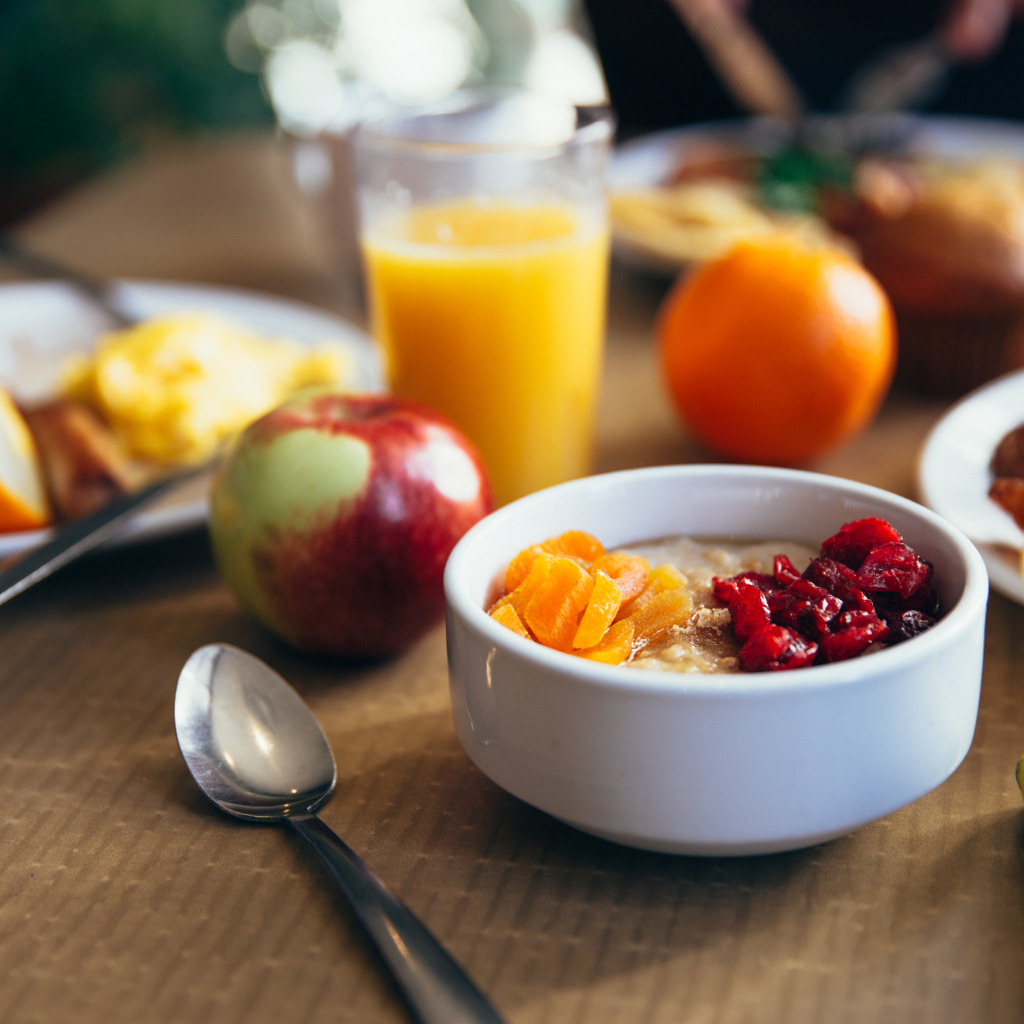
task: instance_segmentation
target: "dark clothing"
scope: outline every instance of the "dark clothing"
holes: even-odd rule
[[[622,136],[688,123],[743,114],[722,86],[666,0],[585,0]],[[795,80],[812,110],[834,110],[851,75],[871,56],[885,48],[917,40],[939,24],[948,5],[931,0],[752,0],[748,15]],[[952,70],[946,91],[929,107],[931,111],[1024,119],[1024,24],[1017,18],[997,51],[983,63],[959,65]]]

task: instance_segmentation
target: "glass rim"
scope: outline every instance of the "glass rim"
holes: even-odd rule
[[[615,129],[615,118],[610,106],[580,106],[546,97],[542,94],[512,87],[477,87],[459,90],[442,100],[432,104],[389,111],[363,121],[356,128],[354,139],[358,147],[438,157],[461,157],[477,155],[522,153],[526,154],[549,155],[574,147],[610,141]],[[428,118],[460,115],[518,97],[528,98],[551,108],[574,112],[575,123],[570,134],[556,141],[465,141],[412,137],[401,127],[423,122]]]

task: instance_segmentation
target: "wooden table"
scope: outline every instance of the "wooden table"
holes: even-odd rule
[[[1012,769],[1024,746],[1024,609],[996,595],[991,599],[981,712],[972,752],[949,781],[915,804],[832,844],[792,853],[740,859],[697,859],[640,852],[582,835],[507,795],[476,771],[457,743],[450,718],[442,629],[396,660],[359,670],[303,658],[277,645],[242,613],[213,571],[203,534],[191,535],[92,558],[0,609],[0,1019],[11,1024],[118,1022],[383,1022],[405,1020],[393,990],[319,863],[287,831],[233,821],[208,806],[187,774],[172,733],[172,702],[177,673],[192,649],[211,641],[230,641],[261,655],[293,681],[314,708],[339,759],[339,790],[322,814],[424,919],[515,1024],[893,1022],[1007,1022],[1024,1020],[1024,812]],[[26,225],[26,240],[97,272],[249,285],[307,299],[358,317],[353,288],[338,276],[317,212],[290,184],[285,150],[271,138],[247,137],[168,149],[89,185]],[[676,423],[660,388],[651,350],[651,323],[663,288],[621,270],[614,275],[598,469],[711,459]],[[895,396],[868,434],[815,467],[912,495],[915,453],[942,406]]]

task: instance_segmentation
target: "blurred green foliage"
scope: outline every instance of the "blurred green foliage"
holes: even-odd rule
[[[31,205],[31,193],[59,190],[61,186],[156,137],[207,129],[213,130],[272,123],[273,117],[256,77],[230,66],[224,51],[224,28],[242,0],[0,0],[0,96],[4,118],[0,127],[0,181],[6,194],[0,198],[0,214],[14,202]]]

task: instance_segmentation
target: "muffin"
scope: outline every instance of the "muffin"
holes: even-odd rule
[[[893,301],[898,325],[900,349],[896,378],[908,387],[932,395],[956,397],[1005,372],[1024,365],[1024,172],[1018,164],[992,160],[969,167],[951,167],[933,163],[890,165],[865,161],[858,173],[857,192],[862,204],[859,222],[847,226],[859,246],[865,266],[877,277]]]

